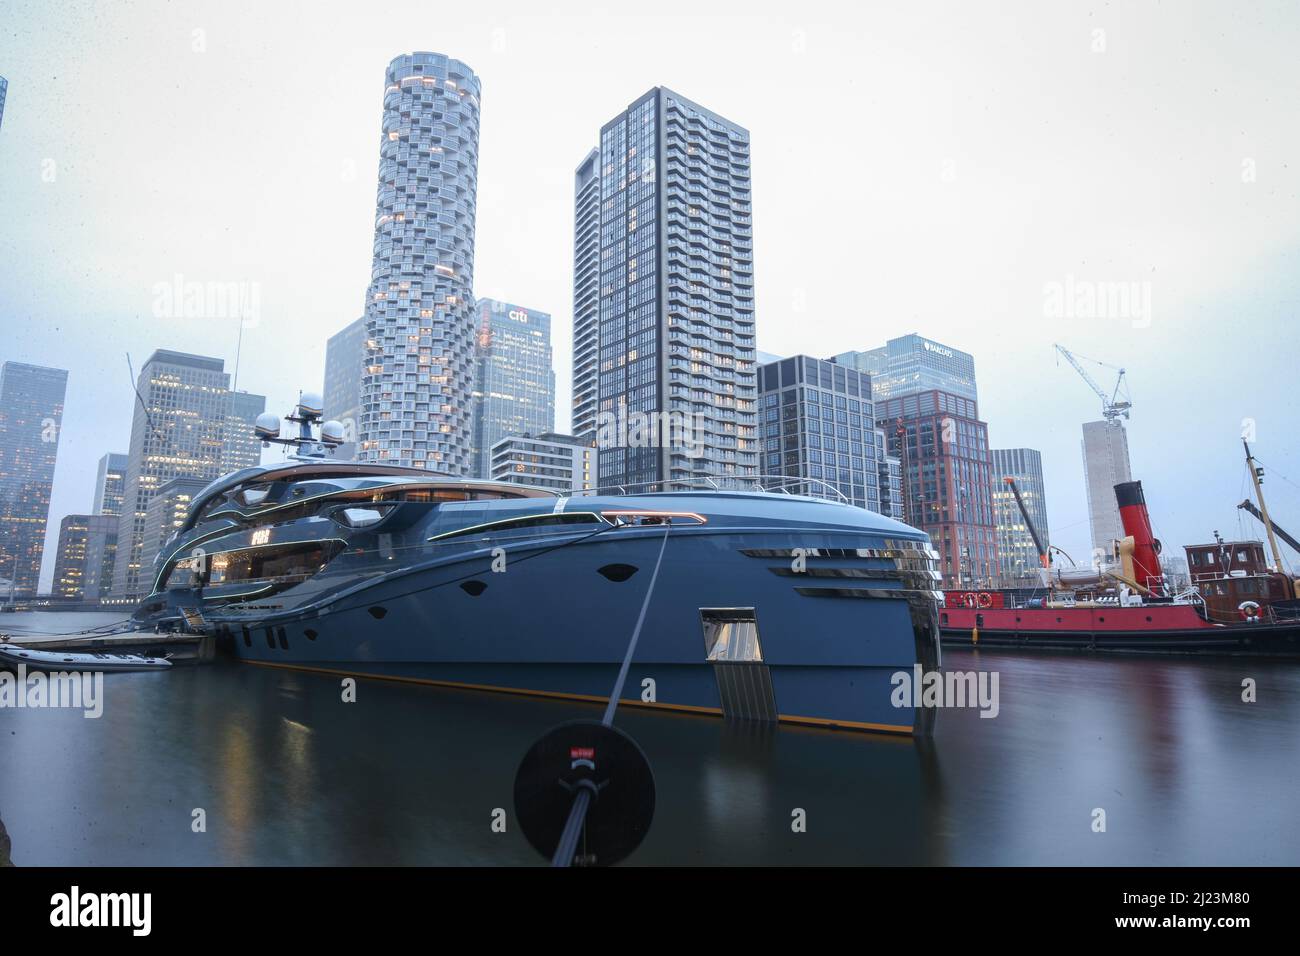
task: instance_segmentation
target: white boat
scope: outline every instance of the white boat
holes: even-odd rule
[[[60,651],[43,651],[11,644],[0,644],[0,663],[12,666],[25,665],[28,670],[51,671],[141,671],[162,670],[172,667],[168,659],[134,654],[97,652],[83,653]]]

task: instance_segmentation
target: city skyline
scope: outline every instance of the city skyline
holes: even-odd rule
[[[653,56],[666,34],[652,26],[610,65],[615,81],[591,90],[572,85],[572,116],[546,118],[557,156],[518,156],[507,144],[540,128],[522,113],[538,76],[569,77],[552,63],[577,21],[561,16],[548,32],[501,9],[498,16],[439,36],[437,47],[477,66],[496,114],[484,113],[477,292],[532,302],[556,315],[557,405],[567,408],[566,306],[572,297],[573,165],[593,129],[641,89],[662,82],[745,122],[755,143],[757,313],[760,344],[783,354],[829,355],[869,347],[910,328],[975,353],[985,382],[980,408],[993,444],[1041,447],[1053,500],[1053,537],[1072,549],[1088,539],[1086,494],[1078,454],[1078,428],[1096,412],[1049,352],[1056,339],[1131,369],[1136,404],[1129,427],[1134,475],[1143,479],[1161,537],[1175,542],[1202,540],[1212,527],[1236,528],[1241,470],[1236,438],[1248,423],[1264,463],[1276,472],[1270,502],[1281,518],[1299,509],[1297,442],[1285,425],[1285,368],[1277,351],[1250,351],[1251,387],[1233,401],[1201,410],[1202,384],[1222,375],[1238,357],[1223,347],[1237,318],[1248,315],[1259,339],[1284,334],[1297,300],[1294,167],[1281,164],[1296,137],[1272,104],[1245,105],[1250,78],[1218,61],[1207,78],[1233,107],[1211,105],[1203,122],[1223,127],[1245,110],[1223,150],[1188,161],[1184,131],[1171,127],[1155,138],[1130,135],[1157,105],[1149,86],[1156,75],[1181,76],[1183,51],[1157,36],[1150,15],[1108,12],[1106,51],[1091,51],[1093,22],[1076,16],[1033,26],[1029,57],[1076,57],[1096,83],[1049,78],[1047,91],[1017,84],[1014,63],[997,75],[986,51],[1000,48],[995,29],[963,20],[936,41],[968,80],[964,96],[994,106],[983,134],[946,107],[946,83],[917,73],[851,18],[840,36],[815,9],[769,27],[738,17],[736,64],[755,49],[796,60],[817,83],[816,98],[756,89],[713,64],[706,70]],[[242,323],[235,315],[210,321],[151,314],[154,284],[179,274],[198,282],[243,281],[262,284],[260,320],[245,322],[241,382],[268,393],[277,413],[318,380],[326,328],[338,328],[354,317],[372,243],[375,178],[369,176],[377,107],[374,75],[395,53],[423,43],[385,33],[359,15],[343,15],[356,42],[327,83],[339,133],[306,168],[314,204],[306,226],[332,248],[301,307],[287,305],[301,289],[286,273],[265,267],[281,239],[231,188],[240,187],[265,206],[268,197],[236,171],[223,142],[182,176],[160,174],[158,206],[133,171],[119,166],[134,153],[93,120],[82,136],[97,145],[94,162],[80,161],[56,133],[33,125],[34,81],[54,39],[83,43],[90,23],[75,12],[42,42],[40,14],[22,10],[14,28],[25,40],[6,71],[11,83],[0,143],[0,199],[17,214],[0,233],[0,303],[20,334],[6,357],[40,364],[56,354],[69,368],[75,444],[61,453],[51,517],[86,511],[95,461],[123,441],[124,356],[166,347],[233,358]],[[199,112],[259,140],[270,119],[247,107],[268,87],[251,77],[205,111],[230,45],[218,14],[209,10],[206,51],[194,51],[192,18],[169,13],[134,42],[160,49],[183,97],[197,97]],[[856,131],[829,122],[848,94],[892,68],[918,86],[898,103],[869,102],[874,127],[908,135],[897,158],[862,150]],[[1149,282],[1155,310],[1128,318],[1051,314],[1047,287],[1072,282]],[[1003,141],[1041,94],[1065,103],[1083,128],[1107,130],[1108,138],[1072,141],[1075,123],[1055,126],[1036,143]],[[88,271],[59,251],[46,224],[67,220],[68,203],[93,205],[105,223],[139,223],[130,237],[102,225],[87,227]],[[92,85],[70,86],[92,62],[111,73],[120,51],[84,51],[88,62],[46,87],[50,116],[99,114]],[[1280,69],[1287,31],[1262,37],[1250,26],[1223,21],[1224,44],[1253,44],[1254,61]],[[235,228],[240,254],[177,228],[174,208],[185,194],[185,219]],[[828,62],[846,43],[864,39],[882,58],[850,76]],[[853,195],[826,202],[840,164],[865,154],[872,158]],[[297,191],[276,178],[276,218],[291,219]],[[964,217],[992,225],[977,249],[962,229],[943,230]],[[1136,69],[1136,95],[1118,96],[1115,61]],[[42,264],[40,296],[12,268],[33,259]],[[912,116],[932,100],[941,111],[936,132],[919,128]],[[1200,430],[1193,446],[1170,425],[1194,410]],[[813,154],[831,167],[813,183],[794,171]],[[692,52],[717,44],[721,22],[687,41]],[[852,219],[860,239],[836,245],[835,219]],[[189,122],[169,92],[145,103]],[[202,196],[183,189],[197,175],[222,187]],[[781,137],[798,102],[798,148]],[[944,142],[948,126],[968,135],[961,150]],[[258,23],[276,37],[285,25],[270,13]],[[1036,186],[1032,198],[1011,181],[1017,170]],[[933,246],[917,256],[922,231]],[[1115,173],[1098,157],[1124,163]],[[1250,159],[1259,176],[1243,180]]]

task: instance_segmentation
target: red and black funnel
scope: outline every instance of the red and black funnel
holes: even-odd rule
[[[1133,562],[1137,582],[1157,593],[1163,592],[1163,575],[1159,557],[1160,545],[1153,533],[1140,480],[1116,484],[1114,488],[1125,535],[1134,538]]]

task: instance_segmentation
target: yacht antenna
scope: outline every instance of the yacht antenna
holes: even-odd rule
[[[297,435],[280,436],[280,418],[270,411],[259,415],[255,423],[255,433],[266,448],[273,444],[280,444],[295,449],[291,457],[306,460],[319,460],[334,452],[344,440],[344,429],[341,423],[333,420],[323,421],[323,401],[317,393],[302,392],[294,409],[284,420],[298,425]],[[319,438],[315,432],[319,427]]]

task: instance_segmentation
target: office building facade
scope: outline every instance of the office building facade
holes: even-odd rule
[[[902,467],[900,459],[888,453],[889,446],[885,433],[882,429],[876,429],[876,445],[882,451],[877,467],[878,483],[880,499],[880,513],[900,521],[905,519],[903,488]]]
[[[996,522],[992,501],[992,463],[985,423],[979,420],[976,402],[966,396],[935,390],[876,401],[877,423],[889,442],[889,454],[901,461],[906,522],[929,533],[934,548],[940,553],[945,587],[994,587],[999,571]]]
[[[367,361],[366,317],[362,315],[327,340],[323,396],[324,420],[338,420],[344,427],[345,442],[337,448],[334,457],[343,460],[355,458],[361,399],[361,385]]]
[[[51,595],[71,601],[95,601],[109,593],[116,546],[119,516],[108,514],[81,515],[73,514],[64,517],[60,523]]]
[[[491,465],[489,477],[494,480],[546,488],[555,492],[590,491],[597,488],[597,449],[568,434],[547,433],[534,436],[506,436],[491,447]]]
[[[1013,478],[1034,529],[1045,549],[1050,546],[1050,539],[1041,453],[1031,448],[992,449],[993,473],[993,499],[997,528],[1000,578],[1004,586],[1023,586],[1037,580],[1037,571],[1041,564],[1037,549],[1010,487],[1003,479]]]
[[[141,551],[142,583],[152,586],[152,576],[155,559],[163,545],[183,524],[189,507],[195,497],[210,482],[206,479],[179,475],[162,483],[148,502],[142,527],[142,544]]]
[[[493,299],[479,299],[476,304],[479,330],[476,345],[476,376],[474,394],[474,477],[487,478],[491,470],[491,449],[500,439],[512,435],[539,434],[553,431],[555,412],[555,384],[550,333],[552,320],[549,314]]]
[[[0,580],[0,597],[32,598],[38,591],[56,461],[61,433],[67,378],[66,370],[6,361],[0,368]]]
[[[387,68],[383,107],[372,276],[366,309],[366,338],[371,345],[362,381],[357,457],[361,460],[420,467],[455,476],[469,476],[473,469],[472,444],[476,328],[472,297],[479,128],[479,80],[465,64],[437,53],[415,53],[395,58]]]
[[[745,129],[665,88],[655,87],[602,127],[599,146],[598,194],[589,193],[580,167],[575,228],[575,302],[587,302],[591,269],[598,274],[596,420],[602,483],[626,485],[757,473],[757,407],[749,134]],[[598,243],[586,242],[595,224],[584,218],[599,201]],[[583,344],[592,338],[588,323],[579,328]],[[579,393],[576,405],[586,409],[589,390]],[[575,431],[587,428],[585,414]]]
[[[262,443],[256,436],[254,430],[257,417],[266,411],[266,396],[240,391],[229,393],[229,406],[223,438],[223,455],[220,472],[224,474],[259,465],[261,461]]]
[[[119,516],[123,509],[125,479],[128,460],[128,456],[123,453],[107,453],[99,460],[97,471],[92,514]]]
[[[802,355],[798,355],[759,367],[762,474],[804,480],[785,485],[791,492],[826,496],[828,484],[853,504],[881,513],[880,466],[885,453],[874,417],[870,376],[850,367]]]
[[[112,592],[116,598],[144,597],[151,582],[144,579],[144,528],[149,502],[165,482],[176,477],[192,477],[210,481],[225,473],[229,460],[224,447],[232,409],[228,375],[221,359],[157,349],[140,370],[136,386],[139,398],[133,402],[134,412],[124,487],[124,502],[119,524]]]

